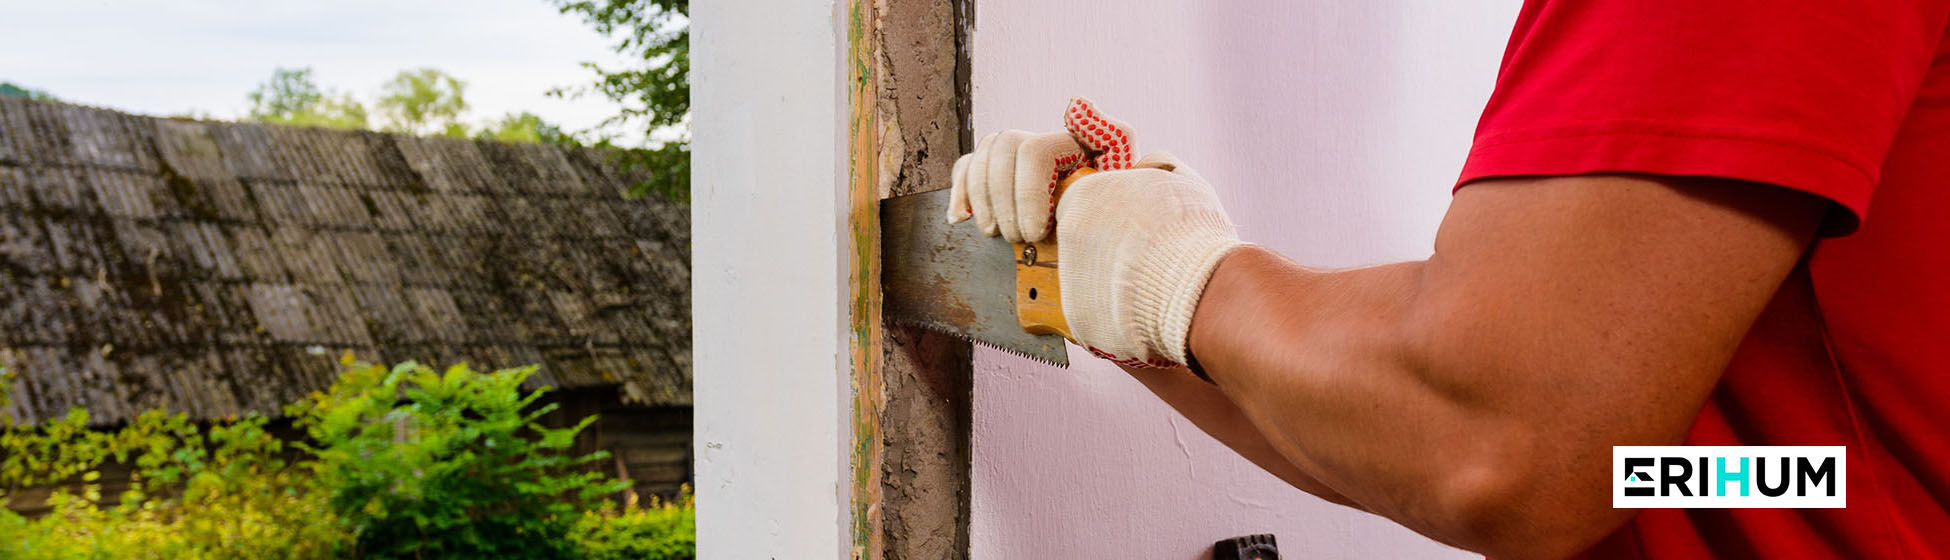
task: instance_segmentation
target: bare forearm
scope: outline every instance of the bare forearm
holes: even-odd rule
[[[1221,390],[1275,451],[1322,486],[1344,489],[1350,499],[1426,533],[1435,532],[1413,524],[1429,514],[1409,510],[1442,494],[1429,486],[1441,478],[1423,471],[1464,462],[1465,457],[1443,456],[1455,441],[1466,441],[1477,419],[1416,377],[1396,333],[1423,263],[1407,263],[1348,272],[1320,273],[1307,271],[1270,252],[1250,248],[1229,258],[1207,288],[1208,296],[1195,319],[1191,349]]]
[[[1429,260],[1331,273],[1309,270],[1262,248],[1242,250],[1226,258],[1212,276],[1194,315],[1188,346],[1212,378],[1277,451],[1302,472],[1373,511],[1439,540],[1506,558],[1572,554],[1631,515],[1609,507],[1607,469],[1610,446],[1678,443],[1746,330],[1804,250],[1823,207],[1802,195],[1781,189],[1714,181],[1620,176],[1487,181],[1460,192],[1438,237],[1436,255]]]
[[[1481,356],[1528,353],[1549,356],[1496,328],[1470,329],[1469,322],[1507,320],[1493,309],[1451,315],[1447,326],[1457,331],[1432,344],[1416,325],[1428,302],[1429,262],[1414,262],[1342,272],[1310,272],[1273,253],[1255,250],[1231,256],[1214,279],[1194,321],[1191,349],[1221,389],[1278,452],[1303,473],[1377,513],[1444,543],[1505,557],[1552,557],[1582,546],[1599,527],[1612,527],[1631,513],[1579,499],[1561,515],[1536,515],[1536,495],[1581,495],[1603,483],[1601,470],[1570,467],[1591,464],[1593,446],[1571,445],[1554,435],[1581,428],[1551,425],[1550,414],[1566,414],[1545,403],[1525,402],[1526,366]],[[1450,350],[1485,345],[1498,347],[1480,355]],[[1541,542],[1538,535],[1564,536],[1563,544]],[[1548,462],[1512,460],[1526,457],[1556,457]],[[1522,362],[1544,363],[1549,357],[1531,357]],[[1619,443],[1670,443],[1662,440]]]

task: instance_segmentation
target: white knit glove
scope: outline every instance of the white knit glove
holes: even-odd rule
[[[958,160],[948,220],[953,224],[973,217],[987,235],[1002,235],[1011,241],[1041,241],[1053,226],[1062,246],[1059,279],[1065,318],[1076,340],[1097,355],[1131,367],[1168,367],[1187,362],[1185,344],[1193,311],[1213,268],[1224,255],[1242,245],[1211,187],[1195,173],[1162,151],[1134,162],[1135,136],[1126,124],[1103,116],[1087,100],[1076,98],[1065,111],[1066,131],[1038,135],[1012,130],[984,137],[975,151]],[[1057,207],[1052,208],[1055,181],[1085,162],[1102,171],[1073,183]],[[1133,165],[1158,165],[1176,170],[1131,169]]]
[[[1097,173],[1077,180],[1065,193],[1057,210],[1057,234],[1061,247],[1059,278],[1064,313],[1075,339],[1098,355],[1127,366],[1166,367],[1187,363],[1186,343],[1193,315],[1207,281],[1223,256],[1244,246],[1209,183],[1166,152],[1155,152],[1142,158],[1135,169]]]
[[[953,170],[951,201],[947,218],[951,224],[973,218],[986,235],[1001,235],[1011,242],[1041,242],[1053,228],[1054,188],[1059,179],[1085,164],[1100,170],[1126,169],[1133,165],[1135,150],[1135,135],[1125,123],[1103,117],[1086,98],[1074,98],[1064,114],[1066,130],[1039,134],[1013,129],[984,137],[973,152],[958,159]]]

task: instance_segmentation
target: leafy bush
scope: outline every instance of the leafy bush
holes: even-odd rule
[[[603,452],[577,457],[568,455],[577,433],[596,419],[592,416],[569,428],[547,429],[536,422],[557,405],[531,407],[544,391],[521,394],[520,384],[535,371],[533,367],[478,373],[458,364],[441,373],[410,361],[391,368],[367,365],[350,368],[329,391],[288,410],[316,443],[314,468],[320,484],[332,490],[331,507],[348,521],[364,558],[472,557],[479,558],[572,558],[575,552],[566,538],[580,511],[627,485],[575,467],[609,456]]]
[[[662,503],[654,501],[648,508],[632,508],[621,511],[611,508],[586,513],[577,522],[570,537],[587,560],[688,560],[696,557],[694,497],[687,489],[675,503]]]
[[[543,391],[523,393],[519,387],[534,368],[478,373],[461,365],[440,372],[409,362],[392,368],[352,363],[347,368],[332,388],[286,408],[310,439],[288,444],[265,431],[267,419],[255,415],[199,425],[183,415],[151,410],[114,432],[87,429],[88,415],[81,410],[35,425],[21,425],[0,414],[0,506],[21,488],[59,482],[49,515],[30,520],[0,507],[0,558],[17,559],[493,558],[695,558],[693,502],[687,497],[670,504],[618,508],[602,499],[627,484],[577,467],[606,455],[572,456],[573,439],[594,417],[567,428],[549,429],[535,422],[554,405],[533,406]],[[98,468],[110,460],[134,467],[130,489],[111,500],[103,498]],[[11,380],[0,368],[0,408],[6,408]]]
[[[252,416],[202,428],[182,415],[150,410],[115,433],[87,430],[88,414],[75,409],[65,417],[26,427],[0,417],[0,489],[0,505],[15,488],[65,482],[49,500],[53,512],[32,521],[0,508],[0,558],[30,560],[156,558],[182,559],[335,558],[344,538],[322,492],[307,483],[307,477],[282,459],[283,442],[264,431],[265,418]],[[130,488],[109,505],[101,494],[98,466],[110,459],[134,466]],[[5,407],[10,379],[0,375],[0,407]]]

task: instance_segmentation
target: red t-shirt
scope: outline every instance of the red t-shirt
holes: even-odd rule
[[[1848,502],[1846,509],[1646,509],[1583,556],[1590,558],[1950,558],[1950,337],[1950,142],[1950,0],[1788,0],[1762,3],[1685,0],[1533,0],[1521,12],[1460,182],[1502,176],[1628,172],[1741,179],[1814,193],[1835,203],[1819,240],[1755,323],[1686,438],[1691,445],[1846,445]]]

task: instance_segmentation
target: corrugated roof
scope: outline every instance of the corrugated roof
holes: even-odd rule
[[[158,406],[208,419],[251,411],[275,414],[281,405],[328,386],[344,349],[374,361],[470,362],[478,368],[542,364],[534,383],[565,387],[618,385],[627,403],[690,404],[689,208],[652,197],[627,201],[619,195],[635,178],[620,175],[598,150],[253,124],[161,119],[58,103],[0,97],[0,358],[19,376],[10,413],[22,420],[45,418],[79,405],[109,423]]]

